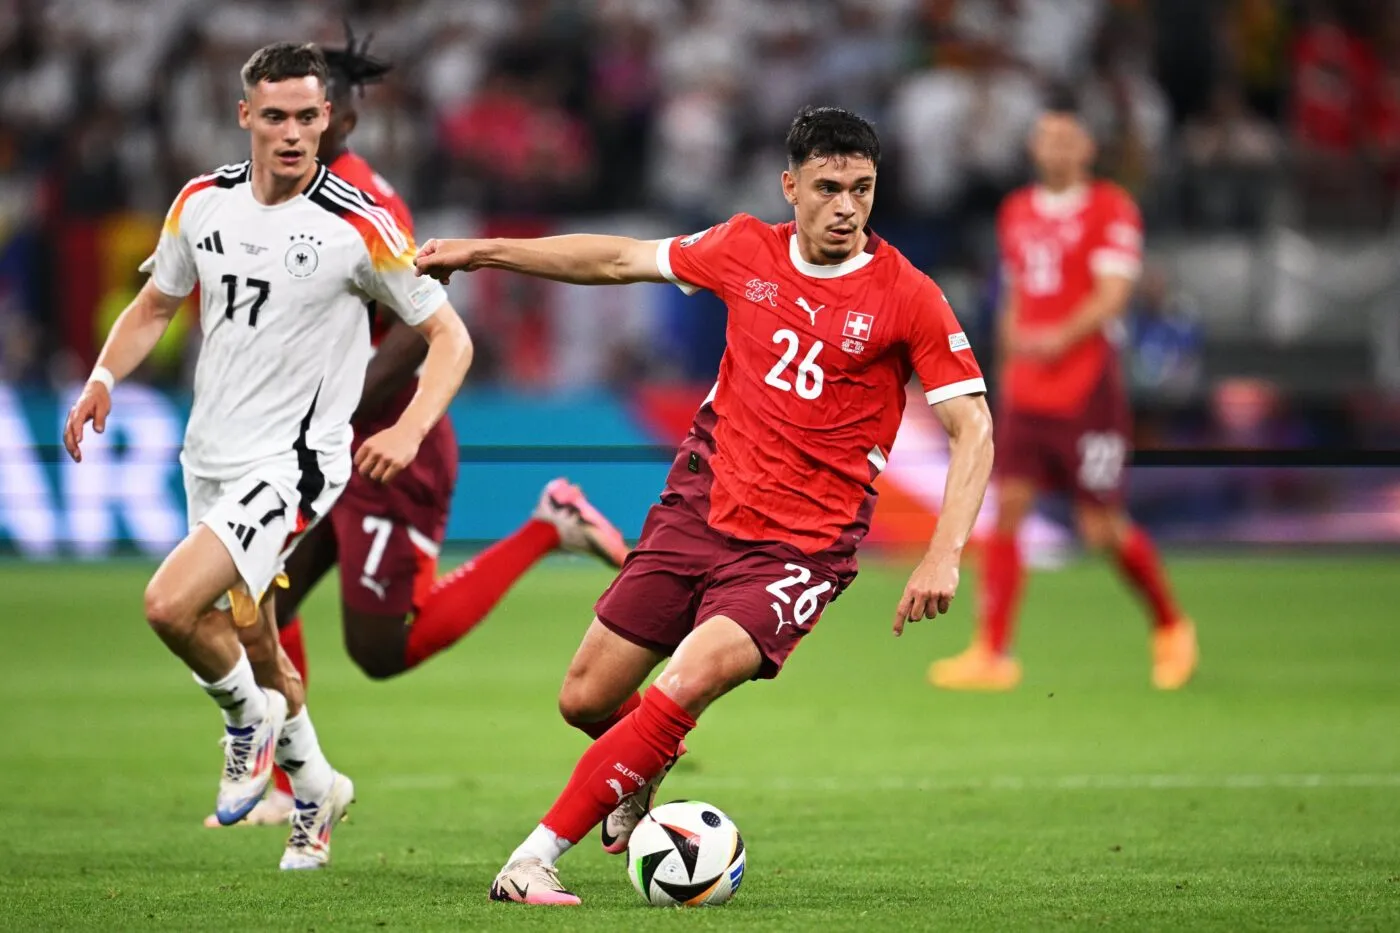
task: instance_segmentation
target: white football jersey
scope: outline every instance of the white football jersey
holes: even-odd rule
[[[250,183],[251,163],[243,162],[194,179],[185,186],[170,209],[154,256],[144,265],[161,293],[186,297],[199,285],[203,343],[196,367],[193,404],[180,460],[196,476],[227,480],[243,475],[254,465],[273,458],[296,456],[309,490],[324,481],[343,482],[350,473],[351,416],[358,403],[371,350],[367,301],[383,302],[412,326],[423,322],[448,300],[439,282],[414,276],[415,243],[390,214],[369,196],[321,166],[310,186],[299,196],[272,207],[256,201]]]

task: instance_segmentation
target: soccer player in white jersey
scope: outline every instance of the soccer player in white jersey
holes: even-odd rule
[[[251,160],[191,180],[171,206],[144,288],[116,322],[83,393],[69,414],[64,445],[78,462],[85,424],[104,431],[114,382],[130,374],[151,351],[184,299],[198,286],[203,343],[196,371],[193,403],[182,455],[191,531],[158,568],[145,592],[148,623],[222,709],[226,725],[224,770],[215,806],[220,823],[242,820],[264,794],[275,760],[290,776],[296,803],[282,869],[317,869],[328,862],[330,833],[353,799],[353,785],[327,763],[305,708],[303,685],[278,645],[271,595],[287,554],[339,496],[352,472],[350,416],[358,401],[371,348],[365,302],[374,299],[394,309],[430,343],[417,395],[395,424],[364,441],[352,464],[372,480],[389,481],[414,459],[423,436],[443,414],[471,362],[471,340],[440,286],[414,277],[415,244],[388,212],[316,161],[315,154],[329,117],[324,56],[314,46],[280,43],[258,50],[243,67],[239,121],[251,133]]]

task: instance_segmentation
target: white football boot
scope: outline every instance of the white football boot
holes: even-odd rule
[[[244,819],[260,802],[273,776],[275,744],[287,717],[287,702],[280,692],[265,689],[267,713],[259,723],[244,727],[225,726],[226,734],[221,741],[225,749],[225,764],[216,801],[215,818],[218,823],[225,826],[232,825]]]
[[[255,826],[288,825],[294,810],[294,798],[289,794],[274,788],[267,793],[237,826]],[[223,826],[214,813],[205,817],[203,825],[207,828],[219,828]]]
[[[496,877],[490,891],[490,900],[527,904],[561,906],[572,906],[582,903],[577,896],[563,887],[559,880],[556,866],[544,864],[540,858],[520,858],[506,865]]]
[[[323,799],[311,801],[295,800],[291,819],[292,831],[280,863],[281,870],[312,870],[324,867],[330,860],[331,835],[334,828],[346,815],[348,808],[354,801],[354,787],[350,778],[336,772],[329,791]]]
[[[609,854],[620,854],[626,851],[632,834],[642,817],[652,808],[661,783],[678,760],[688,751],[682,742],[676,754],[664,767],[658,775],[634,793],[624,798],[600,825],[600,837],[604,850]]]

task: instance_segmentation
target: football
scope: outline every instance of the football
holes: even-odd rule
[[[719,905],[728,901],[738,890],[743,877],[746,858],[745,847],[737,826],[718,808],[699,801],[676,801],[653,808],[637,825],[628,844],[628,872],[634,886],[648,903],[657,907]]]

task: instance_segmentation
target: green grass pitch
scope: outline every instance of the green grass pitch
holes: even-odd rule
[[[662,795],[704,799],[726,810],[743,830],[751,855],[742,891],[728,907],[661,912],[642,905],[616,861],[590,837],[561,863],[564,880],[585,899],[573,912],[489,904],[486,889],[503,858],[551,802],[585,742],[555,715],[555,689],[606,576],[587,564],[559,561],[534,570],[483,627],[449,653],[395,682],[372,684],[351,667],[340,647],[332,587],[322,587],[307,610],[313,712],[330,759],[357,780],[359,803],[336,836],[334,865],[322,874],[282,875],[276,869],[284,833],[264,828],[203,829],[220,763],[218,714],[140,620],[146,565],[0,566],[0,930],[803,930],[1397,930],[1400,917],[1400,564],[1366,557],[1257,557],[1172,560],[1177,589],[1201,628],[1204,666],[1188,690],[1165,696],[1149,689],[1145,625],[1137,608],[1105,567],[1091,562],[1031,580],[1023,623],[1026,682],[1013,695],[948,695],[924,686],[926,663],[965,645],[972,576],[950,621],[918,624],[897,641],[888,632],[906,567],[873,564],[830,612],[778,682],[746,686],[707,713]]]

